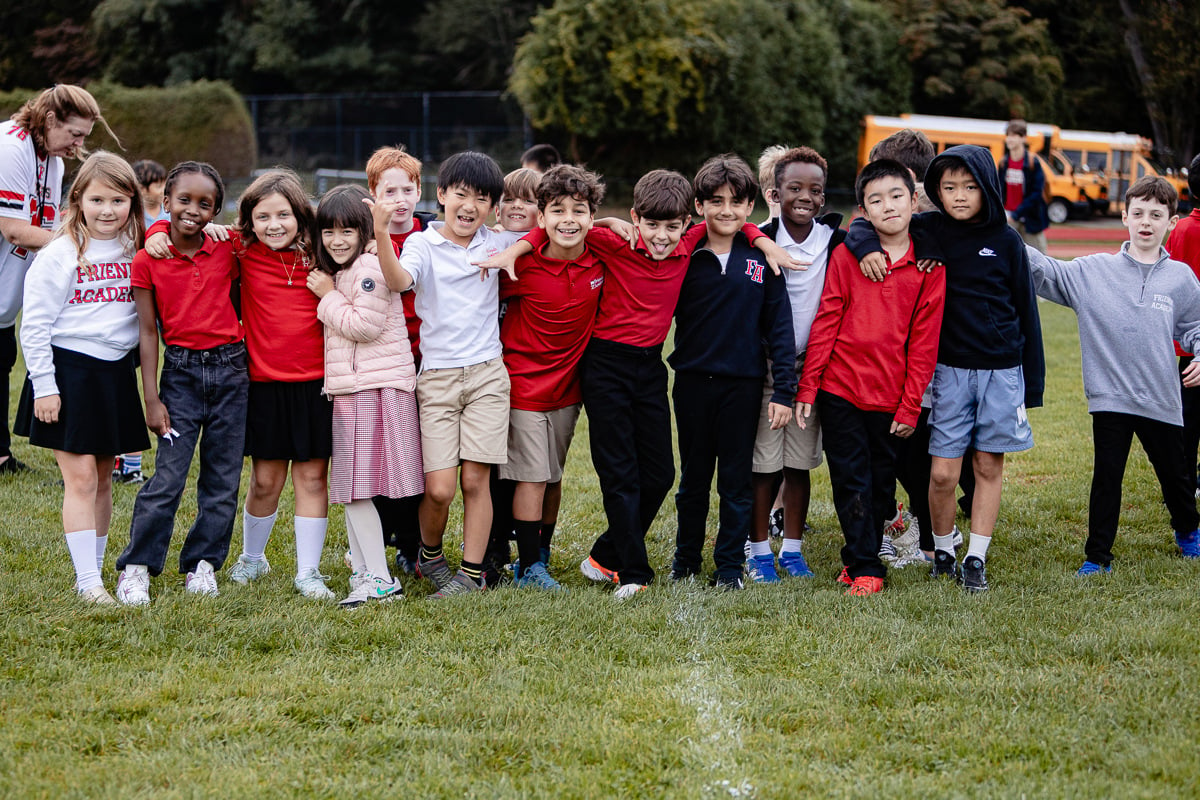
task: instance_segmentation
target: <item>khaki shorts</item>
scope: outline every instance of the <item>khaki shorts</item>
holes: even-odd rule
[[[786,467],[790,469],[809,470],[817,468],[822,462],[822,442],[820,422],[817,406],[813,405],[812,414],[806,421],[806,428],[802,430],[794,418],[784,429],[771,430],[767,410],[774,391],[773,378],[768,374],[765,386],[753,456],[752,468],[755,473],[776,473]],[[795,404],[797,413],[799,404]]]
[[[416,393],[419,409],[423,463],[425,473],[458,466],[464,460],[492,464],[503,464],[507,459],[507,435],[509,419],[510,380],[502,359],[498,357],[489,361],[465,367],[423,370],[417,379]]]
[[[511,409],[508,437],[508,462],[498,467],[498,477],[504,480],[534,483],[555,483],[561,481],[567,456],[581,408],[579,403],[566,408],[545,412]]]

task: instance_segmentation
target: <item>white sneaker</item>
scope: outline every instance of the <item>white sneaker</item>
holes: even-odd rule
[[[329,600],[335,599],[335,595],[327,586],[325,582],[328,576],[322,575],[317,568],[311,568],[297,575],[294,581],[295,590],[308,599]]]
[[[244,553],[239,556],[236,564],[227,573],[230,580],[241,585],[245,585],[264,576],[272,570],[265,556],[257,561],[250,560],[248,556]]]
[[[150,604],[149,588],[150,582],[147,566],[130,564],[119,574],[116,592],[116,600],[121,604],[133,606],[141,606]]]
[[[202,559],[196,566],[195,571],[188,573],[185,579],[185,588],[188,593],[206,596],[218,596],[219,593],[212,564]]]
[[[87,603],[98,605],[116,605],[116,600],[110,595],[101,583],[88,589],[78,593],[81,600]]]
[[[365,570],[361,572],[352,571],[348,579],[350,593],[354,593],[358,588],[370,582],[375,577]]]
[[[625,600],[634,596],[638,593],[644,591],[647,587],[644,585],[632,583],[622,585],[613,593],[613,597],[618,600]]]
[[[354,588],[346,598],[340,601],[339,605],[344,608],[356,608],[372,600],[387,602],[402,597],[402,587],[399,581],[394,578],[389,582],[364,572],[358,586]]]

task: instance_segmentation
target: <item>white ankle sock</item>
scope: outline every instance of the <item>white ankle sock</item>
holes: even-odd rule
[[[984,536],[972,531],[969,537],[967,557],[975,556],[986,562],[987,551],[991,541],[991,536]]]
[[[296,541],[296,563],[297,577],[312,569],[319,569],[319,565],[326,535],[328,522],[327,517],[313,518],[296,516],[294,520]]]
[[[108,538],[108,535],[102,536],[96,535],[96,543],[95,552],[97,572],[102,573]]]
[[[951,533],[946,535],[939,535],[935,533],[933,536],[935,550],[939,550],[947,553],[954,554],[954,548],[953,543],[954,537],[953,528]]]
[[[784,538],[781,543],[780,554],[792,552],[799,553],[802,551],[802,539],[796,539]]]
[[[262,561],[278,512],[274,512],[267,516],[261,517],[256,517],[244,509],[243,516],[243,554],[251,561]]]
[[[64,536],[76,573],[76,589],[81,592],[102,584],[100,573],[96,568],[96,558],[97,538],[95,530],[84,530],[67,533]]]
[[[772,555],[769,539],[761,542],[750,541],[750,548],[752,557]]]

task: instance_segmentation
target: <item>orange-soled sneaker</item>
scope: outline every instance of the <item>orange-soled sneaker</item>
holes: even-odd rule
[[[602,582],[619,583],[619,577],[617,571],[609,569],[603,566],[589,555],[581,562],[580,567],[581,573],[590,580],[598,582]]]
[[[848,586],[852,585],[854,581],[848,576],[848,567],[843,567],[842,571],[839,574],[836,579],[837,582]]]
[[[873,576],[860,576],[855,578],[851,586],[847,591],[846,594],[854,596],[863,596],[881,592],[884,587],[884,582],[882,578]]]

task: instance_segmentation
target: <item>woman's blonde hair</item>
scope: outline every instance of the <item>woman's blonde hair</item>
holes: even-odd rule
[[[138,180],[131,166],[121,157],[107,151],[99,150],[86,158],[80,167],[70,189],[60,229],[56,235],[68,237],[76,246],[81,268],[90,266],[82,259],[91,240],[80,200],[93,182],[99,182],[130,198],[129,218],[118,234],[123,241],[130,257],[144,245],[144,214]]]
[[[102,115],[99,105],[91,94],[81,87],[67,84],[58,84],[25,102],[17,112],[10,118],[33,136],[37,149],[44,152],[46,148],[46,134],[48,123],[48,115],[52,112],[60,125],[73,115],[102,125],[104,129],[120,147],[120,142]],[[86,148],[81,147],[78,151],[80,158],[87,155]]]

